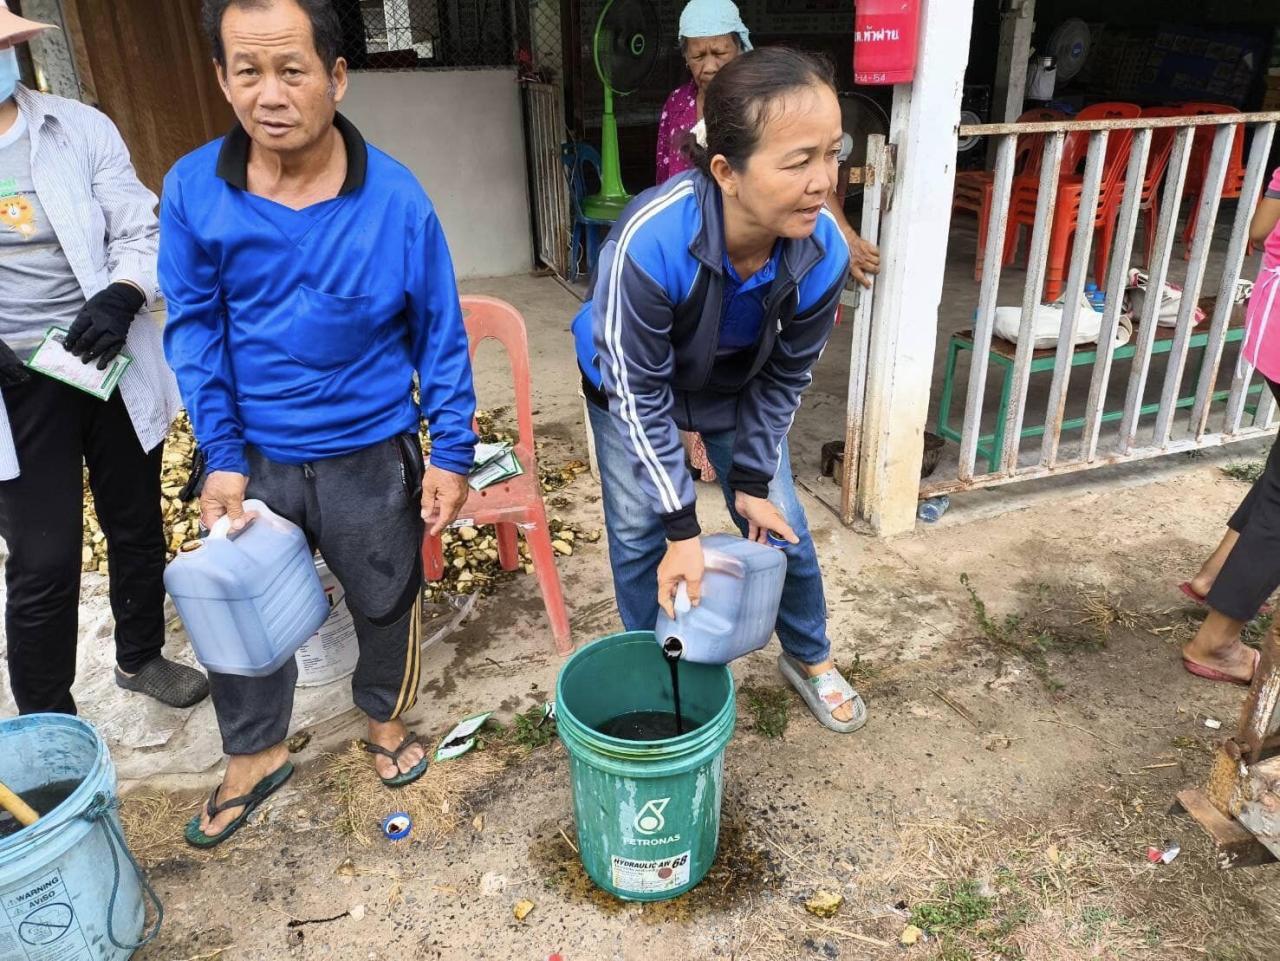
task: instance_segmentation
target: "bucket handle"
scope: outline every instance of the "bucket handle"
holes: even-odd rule
[[[101,820],[107,828],[109,836],[108,844],[111,851],[113,863],[113,884],[108,906],[107,921],[108,937],[112,945],[119,950],[133,952],[154,940],[159,933],[163,922],[164,912],[162,902],[129,849],[111,813],[119,806],[119,801],[100,792],[94,796],[87,810],[80,816],[89,821]],[[117,846],[122,851],[136,875],[144,891],[154,905],[156,918],[152,930],[144,933],[142,940],[134,944],[121,943],[116,937],[114,930],[114,917],[121,876],[120,861],[116,850]]]

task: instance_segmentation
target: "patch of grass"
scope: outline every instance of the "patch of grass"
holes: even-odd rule
[[[1229,464],[1219,469],[1222,473],[1231,479],[1251,484],[1255,483],[1261,476],[1266,462],[1260,461],[1250,461]]]
[[[791,699],[789,690],[781,687],[764,687],[744,686],[741,690],[741,697],[745,707],[752,719],[753,729],[762,736],[769,739],[778,739],[783,737],[788,725]]]
[[[942,884],[936,888],[932,899],[912,906],[910,922],[928,933],[939,935],[957,929],[967,929],[992,916],[995,898],[983,895],[977,882],[972,880],[967,880],[952,884]]]
[[[977,593],[966,573],[961,573],[960,580],[969,596],[971,607],[980,630],[987,641],[999,654],[1021,657],[1050,691],[1060,690],[1063,685],[1052,676],[1046,654],[1055,645],[1052,631],[1029,624],[1021,614],[1007,614],[1002,621],[995,620],[989,613],[985,603]]]
[[[523,713],[517,713],[509,726],[491,718],[485,725],[482,734],[483,741],[516,746],[530,751],[546,746],[556,738],[557,732],[556,721],[552,718],[544,718],[545,707],[541,704],[535,704]]]

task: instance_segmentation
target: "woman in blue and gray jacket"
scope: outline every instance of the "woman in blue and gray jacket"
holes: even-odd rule
[[[735,520],[745,536],[764,542],[771,531],[787,541],[788,569],[776,629],[784,650],[778,665],[824,725],[843,734],[865,723],[865,704],[833,666],[821,574],[807,522],[793,486],[787,434],[814,366],[827,342],[848,272],[848,245],[824,204],[835,181],[842,121],[829,65],[805,54],[779,47],[744,54],[724,67],[707,89],[703,117],[688,147],[697,168],[635,198],[614,227],[602,251],[592,293],[573,325],[599,463],[617,605],[627,630],[653,629],[660,605],[668,610],[681,580],[696,604],[704,569],[694,491],[678,431],[700,431]]]

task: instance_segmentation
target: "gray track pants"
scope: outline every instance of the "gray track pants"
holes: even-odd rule
[[[259,499],[301,528],[343,586],[361,649],[352,684],[354,703],[372,719],[384,722],[400,716],[414,704],[420,679],[421,610],[421,542],[424,529],[420,514],[422,455],[416,436],[400,435],[348,455],[297,465],[272,462],[254,448],[249,448],[250,479],[246,497]],[[226,755],[257,753],[283,741],[287,735],[297,677],[296,663],[291,659],[274,674],[256,678],[210,672],[211,692]]]

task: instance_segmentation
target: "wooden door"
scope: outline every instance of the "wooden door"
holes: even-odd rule
[[[199,0],[63,0],[63,10],[85,90],[85,99],[98,105],[117,125],[131,151],[134,165],[142,181],[159,194],[164,174],[177,159],[193,149],[227,132],[235,119],[217,83],[210,52],[199,28]]]

